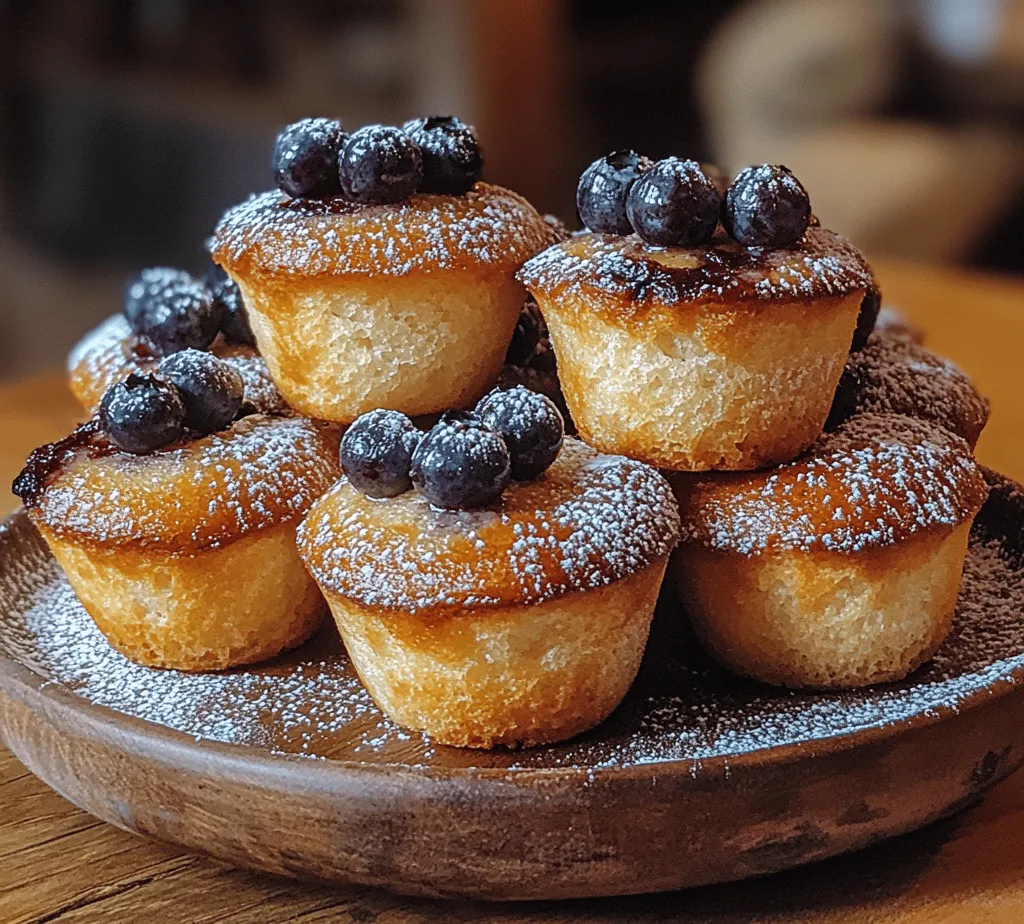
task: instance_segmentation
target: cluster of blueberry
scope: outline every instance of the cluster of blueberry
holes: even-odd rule
[[[113,444],[124,451],[136,454],[148,453],[177,441],[187,428],[201,435],[212,433],[227,427],[243,409],[244,383],[240,373],[229,364],[209,353],[189,348],[175,353],[162,360],[154,374],[130,374],[127,379],[112,386],[105,392],[99,407],[100,424]]]
[[[341,465],[352,486],[373,498],[395,497],[416,487],[434,506],[449,509],[474,509],[495,503],[511,480],[526,481],[539,477],[558,456],[564,437],[564,419],[551,399],[518,385],[512,389],[492,391],[480,401],[472,412],[448,412],[426,433],[419,430],[408,417],[396,411],[379,409],[360,416],[345,433],[340,450]]]
[[[355,202],[366,204],[392,203],[402,201],[417,191],[456,195],[466,193],[480,177],[483,163],[479,144],[472,128],[454,116],[434,116],[407,121],[402,128],[380,125],[369,125],[347,134],[338,120],[322,118],[305,119],[287,126],[277,137],[273,153],[273,170],[278,188],[295,198],[317,198],[341,195]]]
[[[187,349],[205,350],[221,331],[229,342],[252,345],[254,341],[242,297],[237,285],[219,267],[213,266],[205,280],[197,280],[184,270],[164,267],[154,267],[143,270],[128,286],[125,293],[123,312],[131,328],[156,354],[165,356]]]
[[[805,189],[787,167],[767,164],[742,170],[728,188],[721,189],[697,161],[670,157],[655,163],[631,150],[618,151],[594,161],[581,175],[577,190],[577,206],[581,220],[592,231],[622,235],[634,232],[650,246],[695,246],[710,241],[720,221],[728,235],[747,247],[783,248],[792,245],[804,234],[811,220],[811,205]]]

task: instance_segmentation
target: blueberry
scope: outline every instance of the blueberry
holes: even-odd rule
[[[503,437],[469,414],[446,414],[423,438],[413,455],[411,474],[413,484],[434,506],[451,509],[469,509],[487,506],[497,501],[511,478],[511,459]]]
[[[863,297],[858,315],[858,319],[851,346],[851,352],[857,352],[865,346],[870,335],[874,330],[880,309],[882,296],[877,284],[873,283],[868,289]]]
[[[156,299],[162,298],[165,293],[172,292],[175,286],[186,285],[193,281],[191,275],[182,269],[166,267],[151,267],[143,270],[126,286],[123,307],[123,313],[133,330],[137,330],[146,309]]]
[[[631,226],[645,243],[655,246],[692,246],[707,242],[713,234],[718,222],[720,197],[713,182],[703,171],[696,161],[670,157],[656,163],[632,186],[627,201],[627,212]]]
[[[255,339],[249,323],[248,315],[240,289],[221,267],[212,264],[206,275],[206,283],[212,295],[215,307],[220,311],[221,330],[229,343],[255,346]]]
[[[184,431],[185,407],[177,388],[153,375],[132,373],[125,380],[110,387],[104,394],[100,404],[99,415],[101,425],[113,443],[121,449],[134,454],[144,454],[174,442]]]
[[[419,146],[400,128],[370,124],[353,133],[344,145],[339,161],[339,176],[343,194],[354,201],[370,204],[398,202],[407,198],[417,190],[423,177],[423,162]]]
[[[145,338],[158,355],[168,355],[188,348],[205,349],[213,342],[221,326],[221,312],[207,286],[185,274],[181,276],[176,275],[161,285],[148,288],[140,301],[133,305],[129,322],[135,333]],[[129,287],[129,296],[133,293],[134,285]]]
[[[423,435],[406,415],[394,410],[376,409],[358,417],[346,431],[340,445],[341,466],[350,483],[363,494],[376,498],[395,497],[412,489],[412,481],[410,475],[413,454]]]
[[[759,166],[746,168],[737,175],[722,201],[721,220],[726,232],[740,243],[748,247],[784,248],[796,242],[806,232],[811,216],[811,206],[807,192],[790,170],[783,166],[766,164]]]
[[[211,354],[193,349],[189,349],[174,354],[161,362],[157,373],[159,377],[175,386],[179,392],[185,408],[185,425],[203,434],[212,433],[226,428],[235,418],[242,404],[244,393],[244,381],[236,368]]]
[[[636,181],[652,165],[649,159],[631,150],[620,150],[594,161],[580,176],[576,196],[577,208],[581,221],[590,231],[622,235],[630,234],[632,230],[627,214],[626,205],[629,192]]]
[[[473,129],[454,116],[433,116],[406,122],[402,129],[420,148],[423,167],[423,177],[419,187],[421,192],[461,195],[473,187],[482,174],[483,162],[480,146]]]
[[[293,197],[326,197],[336,195],[340,192],[338,173],[339,153],[347,137],[339,121],[325,118],[307,118],[289,125],[277,136],[273,150],[272,163],[276,185],[284,192]]]
[[[482,399],[476,407],[476,413],[482,423],[501,435],[505,441],[511,457],[511,475],[514,480],[525,481],[539,477],[556,459],[562,446],[564,435],[564,421],[558,408],[550,399],[539,393],[519,385],[507,390],[496,389]]]
[[[542,339],[547,338],[547,328],[536,302],[529,294],[523,304],[512,339],[507,349],[505,360],[506,364],[522,367],[528,365]]]

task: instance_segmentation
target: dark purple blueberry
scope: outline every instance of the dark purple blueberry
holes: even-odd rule
[[[277,136],[273,150],[272,163],[276,186],[290,196],[311,198],[337,195],[340,191],[338,172],[339,153],[347,137],[339,121],[325,118],[307,118],[289,125]]]
[[[481,422],[503,436],[511,457],[511,475],[514,480],[527,481],[539,477],[556,459],[562,446],[565,431],[563,417],[553,401],[541,394],[519,385],[507,390],[496,389],[482,399],[474,410]]]
[[[811,206],[807,192],[790,170],[784,166],[766,164],[759,166],[747,167],[738,174],[722,200],[721,221],[727,233],[746,247],[785,248],[796,242],[806,232],[811,216]]]
[[[133,330],[137,330],[144,312],[154,300],[163,298],[174,291],[176,286],[185,286],[193,281],[189,273],[181,269],[166,267],[152,267],[143,270],[126,286],[123,307],[123,313]]]
[[[487,506],[497,501],[510,481],[511,463],[509,451],[502,436],[483,424],[472,414],[445,414],[423,438],[413,455],[411,473],[413,485],[435,506],[450,509],[471,509]]]
[[[134,329],[136,333],[145,338],[158,355],[168,355],[189,348],[204,350],[213,342],[221,326],[221,312],[211,293],[204,283],[190,279],[169,284],[158,294],[153,296],[139,313]]]
[[[851,346],[851,352],[857,352],[865,346],[870,335],[874,330],[881,306],[881,293],[876,283],[871,285],[862,300],[859,312],[858,319]]]
[[[529,294],[525,300],[511,341],[506,353],[505,363],[521,367],[528,365],[542,339],[547,336],[547,328],[536,302]]]
[[[454,116],[433,116],[425,118],[410,120],[402,128],[419,147],[422,158],[423,176],[419,188],[421,192],[457,195],[465,194],[480,179],[483,167],[483,160],[479,143],[473,129]]]
[[[581,174],[578,184],[576,198],[578,213],[583,224],[592,231],[611,234],[628,235],[632,230],[627,214],[627,200],[631,189],[640,176],[652,165],[649,159],[631,150],[619,150],[596,160]]]
[[[345,432],[340,448],[341,466],[350,483],[363,494],[376,498],[395,497],[412,489],[412,481],[410,475],[413,454],[423,435],[406,415],[393,410],[377,409],[360,416]]]
[[[418,189],[423,177],[423,162],[419,146],[400,128],[380,125],[368,125],[354,132],[344,145],[339,161],[339,175],[343,194],[354,201],[370,204],[393,203],[406,199]]]
[[[189,349],[170,355],[160,363],[157,375],[177,388],[185,408],[185,425],[203,434],[213,433],[225,428],[236,418],[244,397],[244,381],[237,369],[210,353]]]
[[[670,157],[656,163],[640,177],[630,190],[627,202],[627,212],[630,224],[644,242],[653,246],[692,246],[707,242],[713,234],[717,225],[721,200],[715,185],[696,161]]]
[[[211,292],[215,306],[219,309],[221,320],[221,331],[229,343],[255,346],[255,339],[250,326],[246,307],[239,287],[220,266],[212,263],[212,268],[207,271],[206,283]]]
[[[180,437],[184,429],[185,409],[181,396],[175,386],[152,375],[132,373],[125,380],[110,387],[101,400],[99,411],[100,423],[114,445],[125,451],[135,454],[145,454],[172,443]]]

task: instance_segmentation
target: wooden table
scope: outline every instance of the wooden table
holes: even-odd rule
[[[161,924],[212,922],[386,922],[491,920],[510,924],[529,921],[582,922],[617,921],[788,924],[924,924],[1020,924],[1024,917],[1024,776],[1018,773],[995,789],[983,803],[958,817],[851,856],[756,881],[667,895],[583,902],[498,906],[413,901],[366,889],[326,889],[233,870],[124,833],[77,810],[26,772],[12,755],[0,747],[0,922],[127,922],[152,920]],[[927,331],[930,346],[960,362],[994,403],[993,418],[978,447],[981,460],[1024,481],[1024,402],[1020,395],[1024,349],[1024,282],[885,262],[877,268],[887,297]],[[0,389],[0,482],[7,485],[32,447],[68,431],[78,412],[59,375],[52,375]]]

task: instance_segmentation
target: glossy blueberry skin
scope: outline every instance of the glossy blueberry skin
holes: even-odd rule
[[[154,290],[134,308],[129,322],[135,333],[147,340],[157,354],[165,356],[189,348],[204,350],[213,342],[221,326],[221,310],[206,285],[186,275],[184,278],[178,277]],[[129,286],[130,294],[135,286]]]
[[[150,267],[143,270],[127,284],[124,295],[123,313],[133,330],[137,330],[144,313],[152,302],[171,292],[178,286],[186,286],[192,282],[192,277],[185,270],[168,267]]]
[[[450,414],[444,416],[423,438],[413,455],[411,474],[413,484],[434,506],[449,509],[473,509],[491,505],[498,500],[511,479],[511,460],[507,446],[501,435],[487,427],[470,414]]]
[[[246,307],[239,287],[220,266],[213,264],[206,276],[206,283],[211,292],[215,306],[219,308],[221,319],[221,331],[228,342],[249,346],[256,346],[255,339],[250,326]]]
[[[581,175],[578,183],[576,198],[577,208],[581,221],[590,231],[627,236],[632,232],[626,209],[627,200],[631,189],[640,176],[652,165],[649,159],[631,150],[620,150],[595,160]]]
[[[101,400],[99,411],[100,424],[114,445],[128,453],[145,454],[172,443],[180,437],[184,429],[185,409],[181,396],[173,385],[154,376],[131,373],[127,379],[110,387]]]
[[[796,242],[807,230],[811,217],[811,206],[807,192],[797,178],[785,166],[765,164],[760,166],[746,168],[739,173],[722,200],[721,221],[728,234],[746,247],[785,248]]]
[[[563,418],[556,405],[548,397],[519,385],[507,390],[496,389],[482,399],[476,407],[476,413],[481,422],[501,435],[508,447],[511,459],[511,475],[514,480],[527,481],[537,478],[555,461],[562,447],[565,431]]]
[[[162,361],[157,375],[177,388],[185,408],[185,425],[204,435],[226,429],[236,417],[241,407],[244,395],[244,382],[239,372],[234,367],[209,353],[191,349],[173,354]]]
[[[316,198],[337,195],[340,191],[338,172],[339,153],[347,137],[339,121],[325,118],[307,118],[286,126],[276,138],[272,156],[272,166],[276,185],[284,192],[295,198]]]
[[[693,246],[710,241],[719,220],[720,196],[713,182],[703,171],[696,161],[670,157],[655,163],[631,188],[627,202],[627,212],[631,226],[645,243],[654,246]]]
[[[402,201],[418,190],[423,177],[423,161],[419,146],[400,128],[371,124],[353,132],[343,147],[339,161],[339,176],[343,194],[354,201],[369,204],[382,204]]]
[[[403,129],[420,148],[423,168],[423,177],[419,187],[420,192],[456,195],[464,194],[481,178],[483,167],[483,159],[479,143],[473,129],[454,116],[432,116],[426,118],[410,120],[404,124]]]
[[[423,435],[406,415],[393,410],[376,409],[358,417],[345,433],[340,445],[340,459],[342,468],[350,483],[363,494],[376,498],[394,497],[411,490],[413,485],[410,475],[413,454]]]

